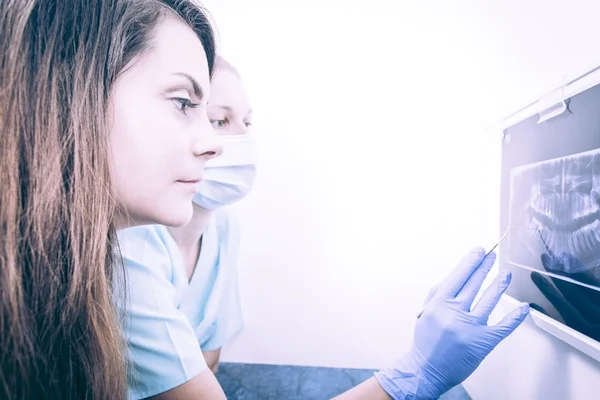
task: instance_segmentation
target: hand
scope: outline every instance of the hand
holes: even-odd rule
[[[431,299],[433,298],[437,291],[439,287],[439,284],[437,284],[430,289],[424,302],[424,308],[417,314],[417,318],[420,318],[424,310],[428,304]]]
[[[410,351],[398,361],[395,368],[383,370],[375,374],[377,379],[387,393],[396,400],[415,399],[435,399],[470,376],[483,360],[498,344],[518,327],[528,314],[529,307],[526,303],[503,318],[497,325],[487,326],[489,316],[509,284],[511,276],[508,271],[504,271],[498,276],[471,311],[472,304],[495,260],[496,256],[492,253],[486,257],[483,249],[477,248],[468,254],[447,278],[441,282],[416,325],[413,345]]]
[[[429,291],[424,302],[424,308],[426,308],[428,304],[433,298],[437,292],[440,286],[440,283],[439,283],[435,285],[429,290]]]
[[[537,272],[531,272],[531,279],[537,287],[562,317],[566,325],[600,342],[600,291],[595,290],[559,279],[546,277]],[[577,258],[567,253],[554,254],[550,252],[541,256],[542,265],[547,271],[568,270],[573,269],[578,270],[581,268],[565,268],[565,265],[582,264]],[[589,273],[570,274],[571,279],[600,286],[600,282]],[[533,308],[548,315],[547,311],[538,305],[532,304]]]

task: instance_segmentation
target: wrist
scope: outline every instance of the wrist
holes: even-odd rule
[[[376,379],[389,396],[396,400],[427,400],[438,399],[442,393],[438,389],[425,375],[423,369],[422,357],[416,354],[411,351],[398,360],[393,368],[384,369],[375,373]]]

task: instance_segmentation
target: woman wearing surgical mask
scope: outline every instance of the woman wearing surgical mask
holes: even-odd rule
[[[222,208],[241,200],[251,190],[256,173],[256,154],[254,134],[250,132],[252,113],[250,102],[238,72],[223,57],[217,56],[215,63],[215,72],[211,81],[211,98],[207,111],[213,127],[223,141],[223,153],[205,166],[203,178],[198,187],[198,192],[193,199],[194,211],[191,223],[181,228],[167,228],[182,256],[190,283],[187,291],[195,307],[192,313],[189,308],[183,308],[193,325],[197,324],[196,331],[206,362],[213,372],[217,370],[220,348],[243,327],[236,277],[237,250],[239,245],[239,230],[232,215]]]
[[[211,84],[211,97],[206,111],[214,129],[222,140],[223,153],[205,165],[203,176],[193,200],[193,214],[191,222],[180,228],[152,225],[127,229],[119,232],[120,245],[127,269],[130,288],[130,309],[124,309],[130,322],[128,336],[133,363],[133,373],[129,380],[131,398],[143,398],[158,394],[185,382],[186,375],[206,369],[216,372],[221,348],[242,328],[243,323],[237,283],[236,265],[239,242],[239,230],[234,219],[223,207],[241,200],[251,189],[255,176],[255,158],[254,135],[250,133],[251,115],[250,103],[237,71],[225,60],[217,56]],[[185,374],[181,375],[181,381],[171,378],[177,376],[181,358]]]
[[[250,132],[252,112],[247,94],[236,69],[218,55],[215,62],[215,71],[211,83],[211,98],[207,110],[209,118],[215,130],[223,140],[224,151],[220,156],[212,160],[205,168],[202,180],[198,186],[198,192],[193,199],[194,211],[191,223],[181,228],[167,228],[183,258],[189,283],[187,303],[194,305],[183,309],[196,331],[203,354],[209,368],[216,373],[220,354],[220,348],[242,328],[243,323],[239,298],[236,267],[239,242],[239,231],[233,217],[223,207],[234,203],[245,197],[252,187],[256,172],[256,155],[254,134]]]
[[[237,73],[228,63],[217,57],[207,114],[224,143],[222,154],[206,163],[203,179],[193,200],[194,208],[192,222],[181,228],[168,228],[158,225],[133,228],[120,232],[119,237],[128,272],[130,302],[127,331],[133,365],[129,380],[131,398],[155,397],[167,400],[180,398],[211,399],[207,384],[213,382],[220,349],[243,327],[236,278],[236,267],[239,233],[234,221],[222,207],[241,199],[251,188],[255,173],[254,139],[249,130],[251,113],[248,99]],[[376,376],[341,395],[339,399],[354,400],[394,399],[399,400],[436,398],[466,378],[497,343],[514,330],[527,314],[527,309],[517,310],[495,327],[487,327],[487,318],[509,281],[509,277],[500,277],[471,310],[472,303],[495,258],[493,253],[485,257],[480,248],[469,254],[449,277],[441,283],[430,293],[425,310],[417,323],[413,347],[399,359],[395,367],[376,372]]]

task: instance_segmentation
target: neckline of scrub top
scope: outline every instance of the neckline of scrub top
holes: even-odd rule
[[[202,235],[202,244],[199,255],[191,279],[189,280],[188,291],[201,285],[206,283],[215,263],[217,262],[219,253],[219,244],[217,228],[214,217],[213,215],[209,224]]]
[[[210,261],[214,262],[215,254],[215,249],[218,248],[218,237],[214,213],[210,219],[201,236],[201,245],[199,255],[190,278],[188,279],[186,265],[183,256],[175,240],[165,226],[165,236],[168,243],[168,248],[172,249],[172,256],[171,254],[173,273],[185,278],[179,281],[185,281],[186,289],[193,285],[194,281],[198,279],[199,272],[204,265],[210,265]]]
[[[186,316],[197,333],[201,333],[214,322],[217,312],[226,279],[227,267],[221,265],[221,239],[215,214],[203,234],[202,247],[194,271],[182,297],[178,307]],[[184,263],[178,263],[181,269],[178,273],[186,273]]]

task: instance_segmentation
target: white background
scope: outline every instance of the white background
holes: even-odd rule
[[[223,361],[370,368],[386,367],[410,345],[415,317],[429,288],[444,276],[472,246],[490,247],[498,237],[500,136],[487,134],[485,128],[562,83],[566,79],[600,63],[600,1],[443,1],[335,1],[213,0],[204,2],[218,26],[220,52],[240,70],[254,106],[254,131],[260,138],[260,170],[254,191],[236,207],[244,230],[239,271],[246,329],[224,353]]]

